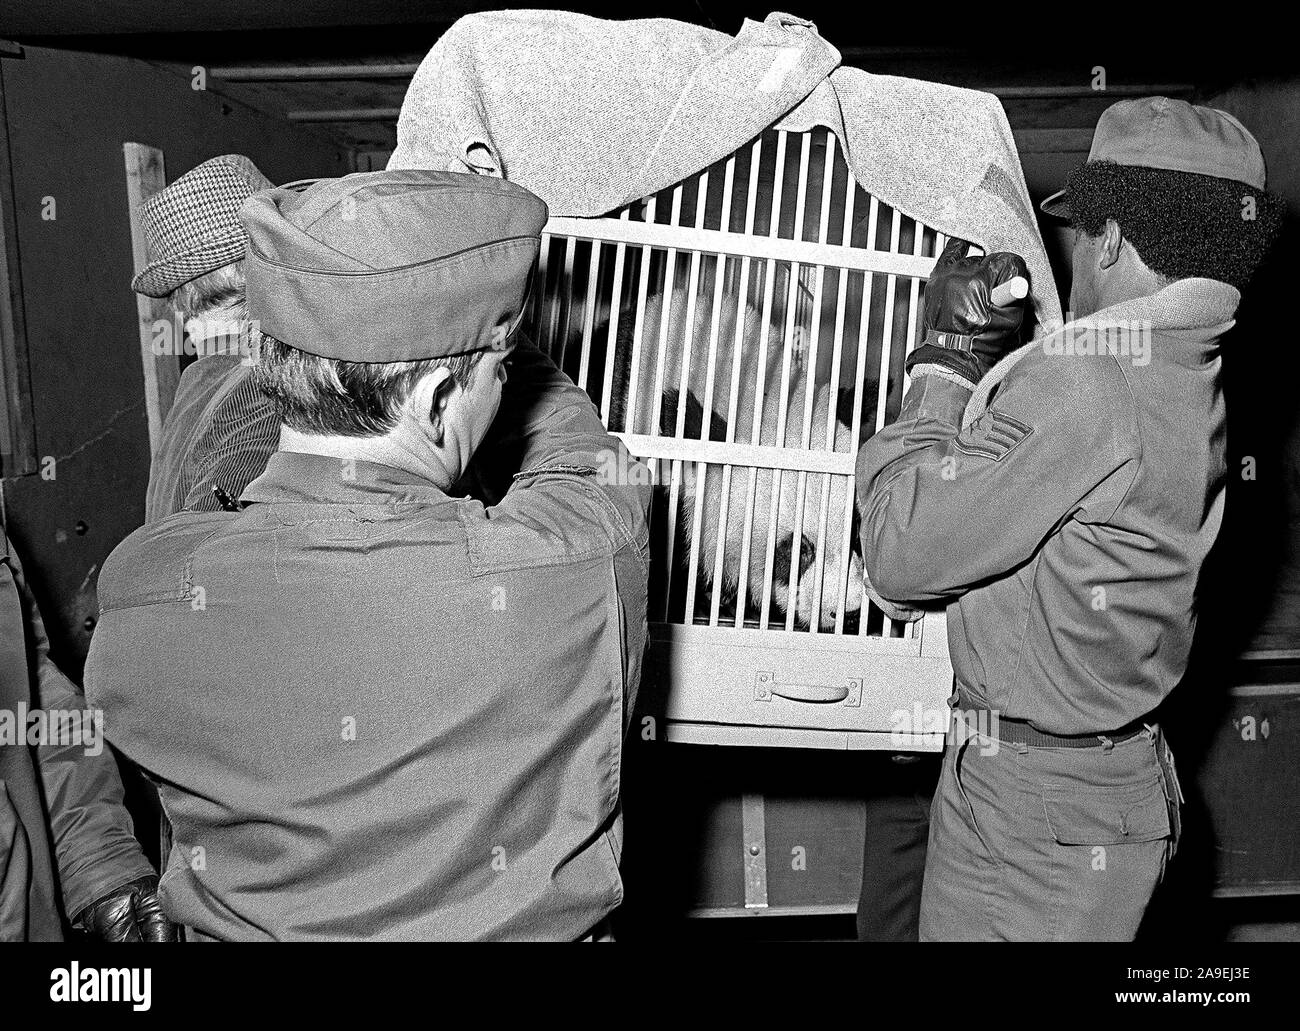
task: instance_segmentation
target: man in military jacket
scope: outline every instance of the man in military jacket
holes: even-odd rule
[[[589,398],[537,351],[515,340],[547,211],[540,199],[507,181],[465,174],[410,170],[361,174],[254,194],[240,212],[251,239],[246,267],[248,309],[264,333],[254,377],[281,413],[281,448],[244,492],[242,512],[181,513],[137,531],[113,553],[100,579],[102,614],[87,666],[87,694],[106,710],[112,741],[157,777],[176,839],[161,889],[166,909],[201,939],[579,939],[589,934],[621,901],[620,765],[625,729],[638,683],[646,631],[649,477],[605,431]],[[451,492],[474,456],[515,469],[505,495],[491,508]]]
[[[1231,326],[1242,288],[1281,223],[1278,203],[1264,192],[1264,166],[1258,145],[1236,118],[1179,101],[1151,98],[1115,104],[1100,119],[1090,159],[1045,206],[1074,223],[1072,323],[1017,351],[1020,316],[1015,304],[992,304],[992,289],[1025,270],[1016,256],[963,257],[956,243],[941,257],[926,292],[926,340],[907,360],[911,379],[899,420],[866,443],[857,462],[865,565],[875,591],[889,601],[922,605],[952,601],[947,622],[956,683],[954,727],[933,805],[920,918],[922,939],[1132,939],[1178,837],[1179,795],[1171,754],[1151,714],[1184,674],[1195,626],[1197,575],[1220,527],[1226,472],[1219,339]]]

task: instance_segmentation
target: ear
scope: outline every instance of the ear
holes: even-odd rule
[[[448,368],[440,366],[434,368],[419,381],[412,392],[409,402],[412,411],[420,421],[428,419],[436,445],[441,446],[445,432],[445,414],[448,401],[454,391],[456,384]]]
[[[1102,269],[1108,269],[1118,261],[1124,240],[1118,223],[1113,219],[1108,218],[1100,240],[1099,251],[1099,264]]]
[[[794,546],[793,533],[784,536],[776,545],[774,555],[774,563],[773,584],[789,585],[790,580]],[[801,535],[801,542],[799,552],[799,574],[801,578],[816,559],[816,551],[814,543],[806,535]]]
[[[878,377],[868,374],[863,387],[861,416],[859,422],[860,440],[864,441],[875,433],[879,387]],[[837,392],[837,420],[846,427],[852,428],[854,393],[853,389],[840,387]],[[886,403],[892,394],[895,386],[895,377],[891,374],[888,378],[888,385],[886,391]]]

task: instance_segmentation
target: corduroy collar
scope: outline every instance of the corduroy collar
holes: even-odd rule
[[[1188,278],[1176,281],[1154,294],[1114,305],[1089,317],[1088,321],[1103,323],[1108,321],[1119,322],[1148,321],[1153,329],[1182,330],[1217,328],[1232,321],[1241,299],[1240,291],[1229,284],[1206,278]]]
[[[1153,331],[1171,331],[1203,335],[1207,347],[1232,326],[1241,295],[1235,287],[1217,280],[1193,277],[1176,281],[1154,294],[1119,303],[1085,318],[1074,320],[1053,333],[1033,340],[1005,357],[981,380],[967,403],[962,420],[963,430],[974,423],[986,409],[992,393],[1016,364],[1032,351],[1045,348],[1047,340],[1086,325],[1101,326],[1146,322]]]

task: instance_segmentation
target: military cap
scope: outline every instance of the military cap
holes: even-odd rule
[[[249,197],[239,214],[251,240],[245,270],[248,313],[262,332],[300,350],[339,361],[378,363],[431,359],[502,346],[522,315],[548,212],[543,200],[509,181],[467,173],[411,169],[362,173],[268,190]]]
[[[1258,142],[1239,120],[1224,111],[1165,97],[1157,96],[1120,101],[1107,108],[1097,123],[1088,160],[1198,174],[1240,182],[1261,191],[1265,189],[1265,162]],[[1057,191],[1039,205],[1046,214],[1069,218],[1068,191]]]

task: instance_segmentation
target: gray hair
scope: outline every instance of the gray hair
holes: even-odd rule
[[[186,321],[195,318],[207,320],[224,319],[233,322],[241,322],[246,319],[245,284],[242,259],[221,267],[178,286],[169,296],[170,302]]]
[[[255,332],[256,358],[252,372],[253,381],[274,406],[282,422],[299,433],[363,437],[383,435],[396,426],[404,405],[418,382],[437,367],[449,368],[453,380],[464,389],[471,387],[476,369],[486,351],[433,359],[388,363],[357,363],[326,358],[304,352],[266,334]]]

